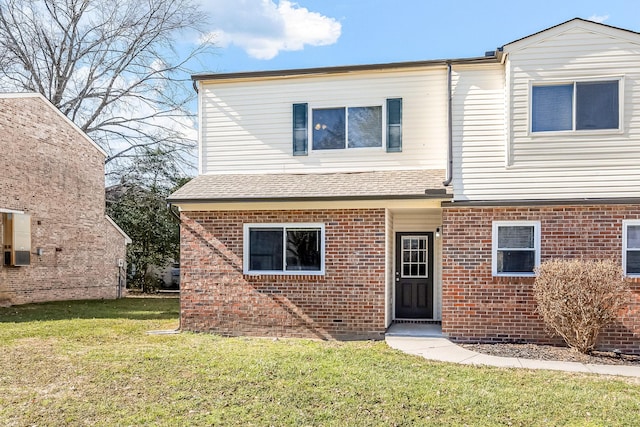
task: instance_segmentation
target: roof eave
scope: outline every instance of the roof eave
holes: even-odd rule
[[[339,66],[310,68],[256,71],[225,73],[215,73],[195,74],[191,76],[193,81],[262,78],[269,78],[320,75],[345,73],[363,71],[370,71],[421,67],[438,66],[445,66],[450,63],[457,64],[492,63],[498,62],[496,56],[484,56],[479,57],[452,59],[403,62]]]
[[[166,200],[173,205],[186,204],[226,203],[252,203],[267,202],[271,203],[276,202],[307,202],[330,201],[368,201],[391,200],[417,200],[452,199],[453,194],[437,193],[431,193],[425,192],[425,194],[397,195],[380,195],[358,196],[335,196],[297,197],[262,197],[240,198],[190,198],[170,197]]]

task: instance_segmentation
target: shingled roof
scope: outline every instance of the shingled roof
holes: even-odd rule
[[[451,190],[442,185],[445,175],[445,170],[398,170],[366,172],[314,174],[233,174],[199,175],[169,197],[169,201],[175,203],[259,201],[312,200],[398,199],[417,198],[450,198]]]

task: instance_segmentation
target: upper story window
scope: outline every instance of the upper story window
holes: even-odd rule
[[[511,222],[503,221],[494,221],[492,231],[492,268],[494,276],[530,276],[534,275],[534,270],[540,263],[540,223],[536,221],[515,221]]]
[[[306,224],[244,224],[244,274],[324,274],[324,224],[318,223]]]
[[[604,80],[602,81],[578,81],[555,84],[533,84],[531,92],[531,132],[537,132],[612,130],[620,129],[621,119],[620,92],[621,80]]]
[[[312,149],[316,151],[358,148],[368,148],[384,147],[386,135],[386,152],[402,152],[402,98],[390,98],[386,100],[385,109],[380,105],[326,108],[313,108],[310,113],[308,104],[293,104],[293,155],[308,155],[308,144],[310,135]]]
[[[366,106],[364,107],[332,108],[314,109],[312,115],[313,137],[313,150],[319,150],[370,147],[382,147],[382,106]]]
[[[629,276],[640,277],[640,220],[623,220],[623,252],[622,257],[624,274]]]

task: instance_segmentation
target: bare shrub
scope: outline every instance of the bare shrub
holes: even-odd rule
[[[629,292],[629,285],[624,279],[621,267],[609,260],[593,261],[575,259],[573,260],[550,260],[543,263],[536,269],[537,276],[534,285],[534,295],[538,305],[538,310],[550,331],[562,337],[568,346],[584,353],[588,353],[594,349],[601,330],[615,320],[619,312],[627,303]]]

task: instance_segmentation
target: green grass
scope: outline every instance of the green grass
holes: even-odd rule
[[[306,340],[285,340],[225,338],[207,334],[149,335],[145,331],[177,328],[178,303],[176,299],[129,299],[114,301],[64,302],[0,308],[0,425],[168,425],[516,425],[637,425],[640,419],[640,383],[636,381],[580,374],[462,366],[432,362],[389,349],[384,342],[325,342]]]

